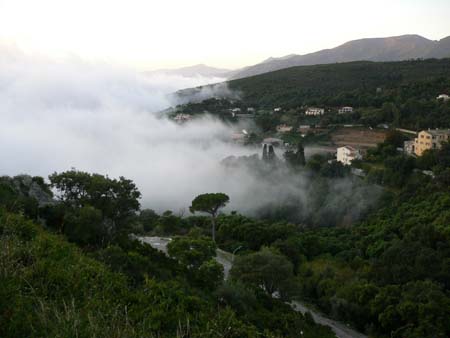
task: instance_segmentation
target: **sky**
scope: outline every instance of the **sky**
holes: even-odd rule
[[[356,0],[317,0],[313,1],[297,0],[224,0],[78,0],[0,0],[0,42],[15,45],[23,50],[56,58],[80,58],[84,60],[119,65],[139,70],[149,70],[161,68],[173,68],[201,63],[224,68],[237,68],[257,63],[271,56],[277,57],[293,53],[302,54],[336,46],[350,40],[361,38],[391,36],[406,34],[418,34],[435,41],[450,35],[450,0],[380,0],[376,1]]]

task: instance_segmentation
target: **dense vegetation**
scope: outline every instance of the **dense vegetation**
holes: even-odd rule
[[[231,281],[223,282],[223,267],[212,259],[215,255],[216,243],[192,230],[189,236],[175,239],[169,246],[170,258],[149,246],[133,239],[129,235],[150,227],[156,222],[159,228],[171,232],[169,224],[177,230],[177,224],[188,223],[192,228],[205,226],[205,231],[210,231],[210,220],[204,217],[197,217],[184,221],[169,212],[159,216],[148,210],[139,213],[139,192],[132,182],[123,178],[117,179],[72,170],[50,176],[51,186],[57,190],[58,201],[52,200],[50,188],[42,179],[25,176],[0,178],[0,337],[7,337],[264,337],[294,337],[302,330],[305,337],[334,337],[329,329],[315,324],[310,317],[294,312],[288,305],[265,294],[259,288]]]

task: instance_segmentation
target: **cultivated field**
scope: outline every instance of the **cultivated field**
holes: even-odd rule
[[[377,143],[383,142],[386,136],[386,131],[377,129],[378,130],[373,130],[362,128],[339,128],[331,133],[330,136],[333,143],[337,146],[350,145],[359,148],[366,148],[375,147]]]

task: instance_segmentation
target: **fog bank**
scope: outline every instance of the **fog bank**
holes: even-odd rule
[[[124,176],[135,181],[143,195],[142,206],[161,212],[169,209],[178,212],[187,212],[190,202],[196,195],[207,192],[223,192],[229,194],[231,201],[228,210],[237,210],[251,215],[268,205],[280,206],[294,197],[299,204],[298,213],[311,214],[317,211],[318,205],[310,208],[308,178],[301,176],[292,177],[287,171],[278,170],[263,177],[247,166],[238,166],[231,169],[221,165],[221,160],[231,155],[238,156],[250,155],[261,150],[242,147],[229,142],[232,128],[208,116],[181,126],[165,118],[159,118],[157,112],[179,102],[171,102],[169,94],[179,89],[201,85],[217,79],[179,77],[158,75],[153,77],[103,64],[86,63],[76,58],[56,61],[28,55],[9,47],[3,54],[0,46],[0,175],[15,175],[24,173],[46,177],[53,172],[61,172],[71,168],[103,174],[113,177]],[[360,209],[358,193],[352,190],[352,182],[334,183],[330,191],[335,191],[322,207],[331,212],[340,205],[342,197],[354,204],[353,212],[359,213],[361,208],[366,208],[365,200]],[[230,94],[227,88],[221,85],[216,93],[210,87],[207,92],[196,91],[195,98],[214,95]],[[355,195],[358,200],[350,201]]]

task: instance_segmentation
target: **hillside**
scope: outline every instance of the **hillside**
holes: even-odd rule
[[[323,65],[294,67],[243,79],[233,80],[228,82],[230,89],[240,91],[242,100],[251,105],[264,106],[278,106],[291,107],[316,104],[327,104],[363,106],[367,105],[359,95],[366,95],[364,101],[372,101],[377,97],[376,93],[377,87],[384,91],[395,88],[401,91],[405,85],[436,81],[436,87],[425,86],[416,93],[420,98],[436,97],[440,92],[450,91],[450,85],[447,80],[450,76],[450,59],[435,60],[435,59],[420,61],[384,62],[380,63],[370,62],[358,62]]]
[[[286,68],[297,66],[336,63],[358,61],[397,61],[422,58],[439,58],[450,57],[450,36],[439,41],[433,41],[418,35],[404,35],[402,36],[379,38],[369,38],[350,41],[331,49],[326,49],[316,52],[303,55],[298,55],[294,54],[278,58],[270,58],[258,64],[244,68],[232,74],[232,78],[234,79],[247,77]]]
[[[310,316],[295,312],[288,305],[257,288],[223,280],[223,267],[214,260],[216,244],[204,236],[174,238],[172,243],[188,244],[188,247],[169,245],[170,258],[129,235],[140,230],[134,226],[140,220],[151,227],[182,229],[187,220],[167,212],[159,225],[153,224],[160,217],[150,210],[134,213],[139,207],[138,199],[139,195],[132,182],[121,178],[115,181],[100,175],[72,171],[61,175],[52,175],[53,182],[66,192],[65,187],[71,186],[61,202],[40,206],[33,194],[36,189],[33,185],[15,184],[27,181],[28,176],[0,177],[0,338],[74,337],[125,338],[185,337],[206,338],[286,338],[295,337],[300,327],[306,338],[331,338],[336,337],[329,328],[315,324]],[[33,181],[46,191],[50,188],[41,177],[32,177]],[[196,226],[209,223],[207,219],[195,217]],[[82,197],[77,193],[82,190],[86,192]]]

